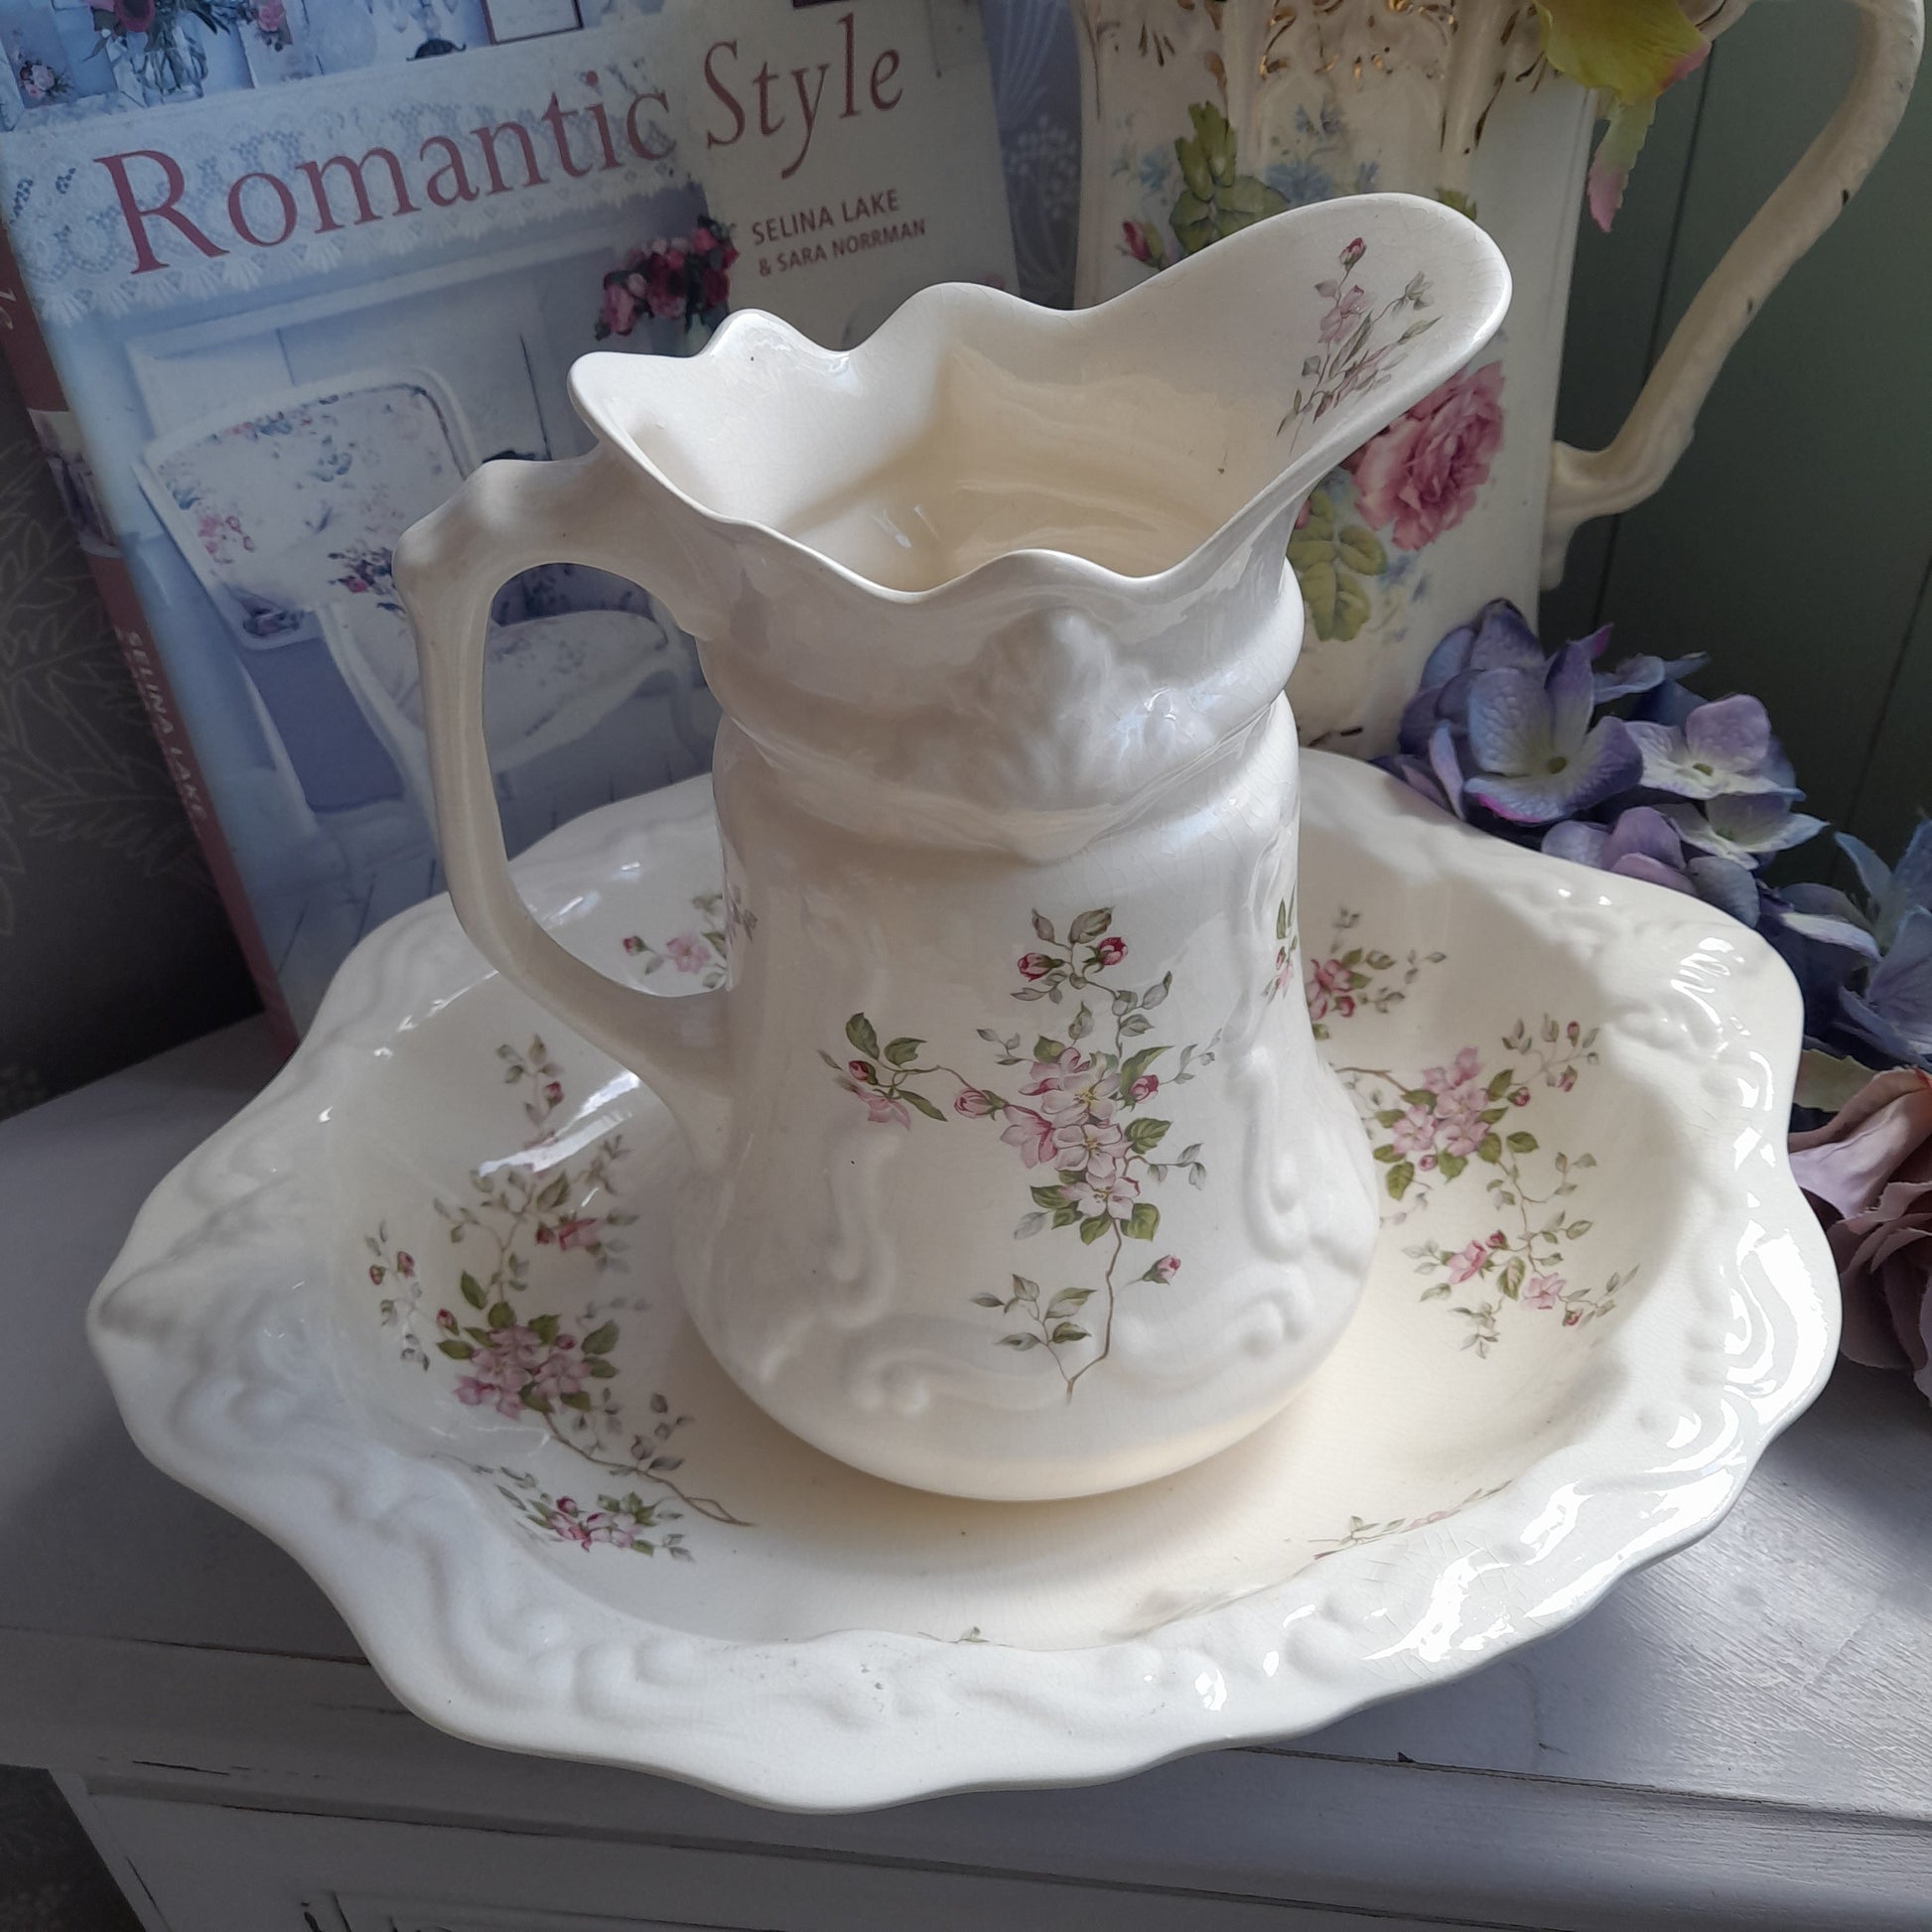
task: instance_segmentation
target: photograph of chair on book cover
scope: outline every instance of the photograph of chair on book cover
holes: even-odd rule
[[[745,0],[0,0],[0,295],[16,325],[1,338],[268,1003],[303,1028],[348,948],[386,917],[440,889],[413,640],[388,574],[392,542],[485,460],[566,458],[590,447],[566,394],[569,365],[585,351],[696,354],[733,309],[767,308],[829,346],[854,345],[915,289],[943,279],[1015,284],[988,55],[976,0],[887,0],[782,8]],[[642,584],[561,562],[523,572],[496,592],[487,677],[492,778],[512,851],[590,808],[705,769],[716,716],[692,643]]]

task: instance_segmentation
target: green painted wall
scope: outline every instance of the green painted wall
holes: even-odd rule
[[[1625,649],[1709,650],[1708,693],[1746,689],[1764,698],[1817,811],[1893,855],[1932,799],[1932,80],[1924,82],[1881,164],[1839,221],[1771,299],[1722,373],[1685,459],[1657,498],[1579,537],[1565,584],[1544,603],[1545,634],[1570,637],[1612,620]],[[1670,95],[1622,215],[1607,238],[1586,224],[1580,247],[1559,427],[1568,440],[1600,444],[1614,429],[1656,350],[1710,268],[1831,110],[1851,63],[1850,8],[1763,0],[1719,45],[1700,83]]]

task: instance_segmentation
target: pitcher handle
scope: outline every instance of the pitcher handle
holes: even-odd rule
[[[632,471],[602,447],[583,458],[560,462],[492,461],[476,470],[449,501],[405,532],[393,551],[393,579],[416,631],[439,844],[454,905],[465,932],[500,972],[599,1048],[637,1073],[665,1103],[702,1160],[721,1138],[730,1095],[723,990],[667,998],[624,985],[577,958],[547,933],[526,908],[510,874],[484,733],[483,680],[488,606],[497,589],[516,572],[550,562],[578,563],[633,578],[640,570],[682,622],[698,601],[688,583],[689,559],[651,541],[647,507],[641,520]]]
[[[1832,222],[1876,161],[1902,116],[1919,61],[1924,33],[1923,0],[1853,0],[1861,11],[1857,66],[1831,121],[1720,261],[1675,330],[1617,437],[1603,450],[1583,451],[1560,442],[1555,446],[1543,561],[1544,588],[1560,582],[1570,539],[1584,521],[1633,507],[1661,486],[1690,442],[1696,417],[1725,359],[1767,295]]]

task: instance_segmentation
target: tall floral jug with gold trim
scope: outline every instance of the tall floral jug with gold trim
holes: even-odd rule
[[[693,360],[595,354],[576,365],[572,393],[599,446],[574,464],[488,464],[397,548],[394,574],[418,628],[442,852],[464,926],[500,970],[655,1089],[682,1131],[689,1168],[676,1259],[692,1316],[721,1364],[779,1423],[851,1464],[929,1489],[1003,1499],[1078,1495],[1154,1478],[1216,1451],[1278,1411],[1340,1334],[1363,1282],[1376,1225],[1371,1170],[1351,1107],[1314,1050],[1297,954],[1298,741],[1284,691],[1304,622],[1284,553],[1309,490],[1335,463],[1480,351],[1507,306],[1507,268],[1483,232],[1441,205],[1391,195],[1283,214],[1103,307],[1065,315],[965,285],[921,292],[856,351],[824,351],[766,315],[737,314]],[[619,958],[579,959],[531,922],[506,868],[482,728],[484,614],[502,578],[559,559],[643,580],[695,636],[725,719],[715,759],[731,985],[673,1000],[618,982]]]
[[[1639,503],[1661,484],[1688,443],[1697,409],[1751,314],[1848,201],[1896,127],[1918,66],[1923,0],[1851,0],[1859,53],[1835,117],[1722,261],[1681,322],[1622,430],[1606,449],[1589,453],[1552,442],[1564,326],[1595,97],[1550,65],[1575,47],[1574,15],[1605,37],[1641,20],[1650,0],[1069,0],[1082,55],[1083,136],[1078,300],[1103,301],[1271,211],[1370,190],[1415,192],[1472,211],[1507,256],[1516,292],[1508,328],[1489,352],[1356,451],[1315,488],[1290,550],[1308,601],[1311,632],[1292,690],[1305,739],[1370,755],[1388,749],[1401,704],[1434,642],[1496,595],[1533,611],[1537,590],[1560,579],[1569,538],[1581,522]],[[1734,24],[1751,0],[1685,0],[1683,36],[1691,47]],[[1369,291],[1348,288],[1331,327],[1351,332],[1368,313]]]

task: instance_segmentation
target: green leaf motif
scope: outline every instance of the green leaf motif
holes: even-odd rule
[[[1037,1336],[1016,1333],[1002,1336],[998,1345],[1024,1351],[1042,1345]]]
[[[486,1297],[483,1288],[472,1273],[466,1271],[461,1274],[459,1284],[461,1294],[466,1303],[474,1309],[481,1310],[486,1306]]]
[[[1499,1164],[1502,1156],[1502,1144],[1499,1137],[1493,1131],[1483,1136],[1476,1149],[1477,1158],[1491,1165]]]
[[[1526,1131],[1516,1131],[1507,1136],[1507,1145],[1510,1151],[1519,1154],[1528,1154],[1537,1151],[1539,1145],[1534,1136]]]
[[[1319,638],[1328,641],[1348,641],[1357,636],[1372,613],[1372,601],[1361,579],[1383,576],[1389,567],[1387,554],[1373,531],[1358,523],[1343,523],[1333,492],[1322,487],[1310,494],[1307,517],[1291,538],[1287,552]],[[1279,937],[1286,938],[1285,901]]]
[[[455,1339],[441,1339],[437,1345],[441,1352],[454,1359],[467,1361],[474,1359],[477,1350],[469,1344]]]
[[[1044,1208],[1055,1209],[1065,1205],[1065,1196],[1062,1187],[1057,1185],[1036,1185],[1031,1188],[1032,1197],[1035,1205]]]
[[[1111,1218],[1104,1213],[1083,1219],[1080,1224],[1080,1237],[1083,1243],[1090,1245],[1102,1237],[1112,1225]]]
[[[902,1090],[897,1097],[903,1100],[924,1116],[942,1122],[946,1117],[942,1111],[928,1099],[910,1090]]]
[[[1385,1178],[1385,1188],[1391,1198],[1400,1202],[1415,1179],[1416,1171],[1412,1162],[1403,1161],[1391,1168]]]
[[[1036,1037],[1033,1048],[1035,1060],[1044,1062],[1056,1062],[1066,1049],[1066,1043],[1043,1035]]]
[[[898,1037],[884,1046],[883,1056],[889,1063],[897,1067],[901,1067],[913,1060],[924,1043],[922,1039],[910,1037]]]
[[[1452,1180],[1464,1171],[1467,1165],[1467,1157],[1444,1153],[1439,1160],[1439,1169],[1445,1178]]]
[[[592,1397],[587,1393],[580,1391],[563,1395],[560,1399],[564,1406],[579,1411],[590,1411],[593,1406]]]
[[[1123,1088],[1128,1087],[1147,1070],[1159,1056],[1169,1050],[1167,1046],[1157,1045],[1138,1050],[1123,1061],[1119,1071],[1119,1083]]]
[[[1003,1310],[1006,1305],[1001,1298],[990,1293],[982,1293],[971,1298],[974,1306],[995,1310]]]
[[[595,1357],[609,1354],[617,1342],[619,1331],[615,1321],[607,1321],[585,1336],[581,1344],[582,1351],[586,1356]]]
[[[515,1319],[513,1311],[506,1302],[499,1301],[488,1309],[486,1320],[490,1329],[495,1330],[513,1325]]]
[[[1142,1116],[1131,1121],[1127,1129],[1127,1139],[1134,1152],[1144,1156],[1156,1148],[1169,1132],[1172,1122]]]
[[[1123,1233],[1129,1238],[1145,1241],[1153,1241],[1160,1224],[1159,1209],[1152,1202],[1142,1201],[1137,1203],[1132,1213],[1123,1226]]]
[[[1287,900],[1283,899],[1279,904],[1276,925],[1276,935],[1278,942],[1285,942],[1288,935],[1289,917]]]
[[[1171,211],[1171,224],[1182,250],[1188,255],[1287,207],[1286,198],[1254,177],[1238,174],[1236,140],[1227,116],[1212,102],[1200,102],[1188,107],[1192,133],[1175,141],[1174,148],[1184,187]]]
[[[1076,917],[1069,930],[1069,941],[1073,944],[1084,944],[1096,939],[1106,932],[1111,924],[1113,915],[1111,906],[1084,911]]]
[[[869,1058],[881,1058],[881,1048],[877,1032],[868,1017],[862,1012],[851,1017],[846,1026],[845,1033],[850,1043]]]
[[[1070,1321],[1060,1321],[1052,1328],[1050,1339],[1054,1344],[1061,1344],[1090,1338],[1089,1332],[1083,1325]]]

